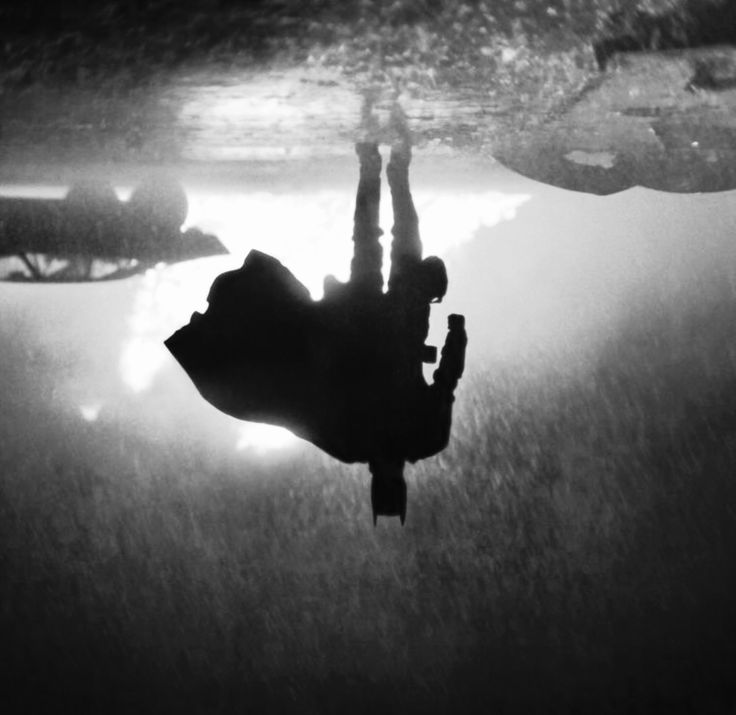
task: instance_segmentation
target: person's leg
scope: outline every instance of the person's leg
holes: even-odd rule
[[[354,250],[351,266],[350,281],[352,286],[364,291],[381,293],[383,287],[382,266],[383,253],[379,238],[383,233],[379,226],[381,157],[376,143],[370,142],[356,143],[356,152],[359,158],[360,168],[360,175],[355,207],[353,236]]]
[[[389,281],[389,290],[394,286],[408,266],[420,263],[422,256],[422,245],[419,233],[418,220],[409,185],[409,167],[411,160],[411,147],[409,131],[403,113],[398,106],[393,110],[391,118],[396,137],[392,145],[390,160],[386,170],[391,193],[394,221],[392,230],[391,259],[391,267]]]

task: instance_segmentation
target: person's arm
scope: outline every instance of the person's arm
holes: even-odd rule
[[[433,383],[426,388],[425,398],[422,405],[420,427],[409,458],[412,462],[438,453],[448,445],[452,420],[452,406],[454,402],[454,391],[463,372],[467,339],[464,327],[464,317],[454,314],[448,317],[448,331],[441,355],[440,363],[434,374]]]
[[[452,394],[464,370],[467,335],[465,329],[464,315],[452,314],[448,318],[448,332],[441,353],[440,363],[433,376],[433,386],[446,393],[452,398]]]

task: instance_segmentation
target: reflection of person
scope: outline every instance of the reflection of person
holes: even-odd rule
[[[357,144],[360,172],[354,220],[354,251],[349,282],[342,283],[328,276],[323,300],[312,301],[305,287],[276,259],[252,250],[241,269],[218,276],[210,291],[208,309],[165,341],[206,399],[221,410],[238,418],[285,426],[342,462],[367,462],[372,474],[371,492],[374,515],[400,515],[403,524],[406,507],[406,485],[403,475],[404,464],[439,453],[449,442],[454,390],[463,371],[466,340],[463,316],[450,315],[447,339],[431,385],[423,377],[422,362],[436,362],[436,350],[425,345],[429,326],[430,303],[442,299],[448,287],[444,263],[434,256],[423,260],[417,217],[409,188],[408,173],[411,154],[405,129],[392,149],[387,171],[394,212],[388,292],[383,292],[381,232],[379,225],[381,158],[376,143]]]
[[[371,493],[374,515],[399,515],[404,520],[406,505],[406,486],[403,475],[404,463],[436,454],[448,444],[453,394],[463,370],[466,339],[463,316],[450,316],[448,336],[431,386],[423,378],[422,363],[436,361],[436,350],[425,344],[429,328],[430,303],[442,300],[448,287],[444,263],[437,257],[423,259],[417,216],[410,191],[408,175],[411,153],[405,130],[392,148],[387,174],[391,192],[394,220],[388,292],[382,293],[380,230],[378,226],[381,159],[376,144],[357,144],[361,169],[354,224],[354,252],[349,283],[342,285],[330,278],[325,281],[325,297],[322,302],[329,321],[337,314],[353,333],[352,348],[341,359],[345,369],[331,373],[350,407],[342,412],[340,423],[327,433],[328,440],[314,442],[344,461],[367,461],[372,475]]]

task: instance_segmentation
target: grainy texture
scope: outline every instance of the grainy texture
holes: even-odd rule
[[[64,356],[21,352],[22,328],[1,347],[6,380],[0,426],[0,527],[3,712],[346,712],[540,712],[732,712],[736,632],[733,604],[736,488],[733,481],[736,366],[733,349],[736,304],[725,272],[716,281],[712,275],[694,296],[658,303],[611,340],[594,370],[577,375],[529,372],[517,364],[511,374],[473,369],[459,395],[453,443],[446,453],[410,472],[411,507],[406,528],[389,523],[371,527],[365,473],[305,452],[275,468],[214,451],[182,418],[153,430],[119,423],[114,416],[90,425],[45,408],[55,387],[44,377],[46,360],[56,365]]]

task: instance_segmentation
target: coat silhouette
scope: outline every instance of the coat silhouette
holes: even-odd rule
[[[452,417],[453,392],[463,371],[466,340],[463,316],[450,316],[447,337],[433,382],[428,385],[422,374],[422,361],[435,362],[435,349],[425,345],[429,324],[430,302],[444,297],[448,282],[443,261],[434,257],[422,260],[417,218],[408,185],[409,144],[393,148],[387,171],[395,215],[388,289],[384,294],[379,221],[381,158],[375,143],[357,144],[360,169],[353,233],[354,252],[349,282],[341,283],[328,275],[323,300],[313,302],[306,288],[276,259],[258,251],[251,251],[240,269],[221,274],[212,285],[205,315],[194,314],[191,321],[165,342],[205,399],[222,411],[237,418],[283,426],[343,462],[367,462],[373,475],[371,490],[374,518],[381,514],[405,516],[407,498],[402,465],[439,453],[448,443]]]

